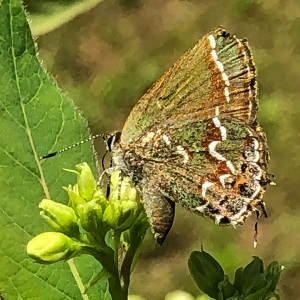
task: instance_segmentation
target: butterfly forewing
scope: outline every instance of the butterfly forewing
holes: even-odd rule
[[[229,115],[244,122],[253,122],[256,117],[257,100],[256,73],[250,49],[246,41],[237,39],[235,35],[228,34],[223,28],[219,28],[204,36],[193,48],[188,51],[158,80],[138,102],[130,114],[122,131],[122,142],[131,143],[135,141],[150,127],[157,123],[162,123],[169,118],[191,118],[204,120],[215,116],[216,110],[223,115]]]

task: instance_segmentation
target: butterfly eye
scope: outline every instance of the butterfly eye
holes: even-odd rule
[[[114,145],[114,144],[119,142],[121,137],[121,132],[116,132],[113,134],[108,135],[107,140],[106,138],[107,149],[110,153],[111,152]]]

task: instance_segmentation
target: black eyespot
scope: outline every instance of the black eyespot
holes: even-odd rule
[[[245,172],[247,168],[247,164],[243,163],[241,166],[241,169],[242,173],[246,173]]]
[[[226,217],[224,217],[221,219],[219,224],[229,224],[230,222],[229,218],[225,216]]]
[[[252,78],[250,82],[250,87],[253,88],[254,88],[254,87],[256,83],[256,78]]]

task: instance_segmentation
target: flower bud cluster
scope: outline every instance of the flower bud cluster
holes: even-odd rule
[[[102,189],[98,187],[95,179],[90,168],[85,162],[76,166],[78,170],[66,170],[77,174],[77,184],[63,188],[67,191],[69,198],[69,205],[61,204],[49,199],[43,199],[39,205],[41,210],[40,214],[46,223],[52,228],[53,232],[47,232],[39,234],[30,241],[27,246],[27,253],[39,262],[44,263],[51,263],[71,258],[86,253],[91,253],[90,248],[105,252],[110,250],[105,241],[106,234],[110,231],[119,235],[123,232],[129,230],[135,222],[140,222],[144,228],[147,220],[135,188],[129,178],[122,178],[119,171],[112,172],[110,187],[111,191],[109,199],[106,198]]]

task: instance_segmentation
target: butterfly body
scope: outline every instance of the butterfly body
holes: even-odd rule
[[[179,59],[163,76],[139,101],[128,117],[121,134],[116,135],[110,147],[114,165],[133,179],[142,198],[153,231],[158,242],[162,243],[171,227],[173,222],[176,203],[195,213],[212,218],[218,224],[241,225],[262,201],[263,194],[270,181],[267,170],[269,158],[265,135],[256,120],[258,106],[255,68],[248,44],[245,40],[241,40],[219,28],[205,36],[190,50]]]

